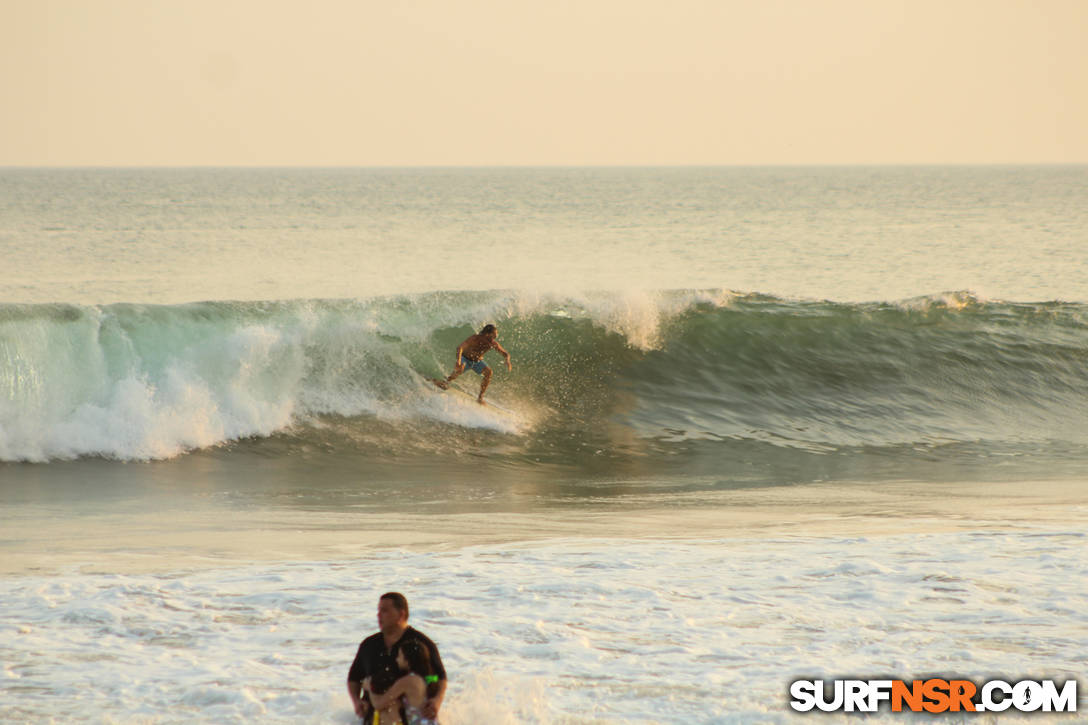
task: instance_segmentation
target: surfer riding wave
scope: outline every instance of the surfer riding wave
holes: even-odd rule
[[[432,381],[442,389],[447,389],[450,383],[462,374],[467,368],[482,376],[480,390],[477,400],[481,405],[485,404],[484,395],[489,385],[493,372],[491,368],[483,361],[483,355],[490,350],[495,350],[503,356],[507,371],[513,370],[509,353],[497,342],[498,330],[494,324],[487,324],[476,334],[470,336],[457,347],[455,365],[453,372],[443,380],[436,379]]]

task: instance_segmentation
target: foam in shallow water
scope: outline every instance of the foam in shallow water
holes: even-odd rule
[[[352,561],[281,563],[154,575],[66,574],[48,577],[12,576],[1,579],[3,672],[0,718],[9,721],[100,718],[106,722],[353,722],[343,684],[357,641],[375,629],[376,598],[383,590],[403,590],[412,604],[412,623],[437,640],[452,678],[443,720],[448,725],[475,723],[634,722],[748,723],[788,721],[787,683],[799,676],[958,674],[975,678],[1081,676],[1088,635],[1082,615],[1088,605],[1088,563],[1081,554],[1088,530],[1072,524],[1060,530],[940,533],[878,537],[802,537],[671,541],[568,539],[437,552],[389,552]]]

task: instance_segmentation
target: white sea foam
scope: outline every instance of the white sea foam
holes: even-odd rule
[[[101,340],[111,333],[102,327],[102,315],[93,308],[77,322],[85,334],[74,335],[50,321],[40,322],[44,337],[61,337],[34,355],[23,346],[24,337],[14,333],[9,344],[37,377],[36,385],[14,385],[13,394],[0,409],[0,459],[40,461],[91,454],[122,459],[168,458],[184,451],[250,435],[266,435],[291,423],[306,366],[296,334],[268,326],[242,324],[200,337],[165,344],[151,337],[137,342],[151,349],[151,360],[139,354],[130,334],[122,334],[122,352],[117,353]],[[174,330],[154,327],[142,330],[152,336],[169,337]]]
[[[1088,567],[1082,553],[1088,529],[1062,529],[875,537],[814,537],[686,541],[570,539],[429,553],[386,552],[353,561],[276,564],[155,575],[65,574],[50,577],[16,576],[0,579],[3,677],[0,681],[0,718],[6,721],[99,720],[106,722],[353,722],[343,683],[358,640],[373,630],[376,597],[385,590],[401,590],[412,602],[412,622],[439,642],[451,682],[443,720],[449,725],[485,723],[736,723],[804,721],[787,710],[787,683],[798,677],[954,674],[974,679],[1082,676],[1088,629],[1081,614],[1088,608]],[[902,721],[903,715],[885,713],[879,720]]]

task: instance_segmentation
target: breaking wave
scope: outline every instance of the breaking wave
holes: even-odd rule
[[[927,456],[946,446],[983,448],[989,457],[1039,451],[1085,461],[1088,452],[1088,306],[1064,302],[1018,303],[982,300],[964,291],[890,303],[848,304],[706,290],[677,290],[660,292],[559,294],[496,291],[446,292],[356,300],[301,300],[274,302],[208,302],[179,305],[0,305],[0,460],[41,462],[90,456],[122,460],[164,459],[237,441],[341,439],[375,447],[375,455],[424,456],[436,431],[472,431],[505,443],[495,453],[520,462],[582,465],[598,459],[658,457],[665,465],[740,467],[758,449],[778,456],[893,451]],[[484,323],[495,322],[516,366],[510,374],[498,364],[489,396],[514,414],[476,406],[468,396],[440,394],[420,376],[449,372],[457,343]],[[468,373],[460,383],[473,393],[476,377]]]

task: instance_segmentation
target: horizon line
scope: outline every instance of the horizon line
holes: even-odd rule
[[[773,162],[769,163],[682,163],[562,164],[322,164],[107,164],[98,163],[78,164],[0,164],[1,170],[31,169],[80,170],[109,169],[254,169],[284,170],[295,169],[362,170],[425,169],[646,169],[803,168],[870,168],[977,167],[1063,167],[1088,166],[1088,161],[1015,161],[972,162],[951,161],[947,162],[822,162],[800,163]]]

